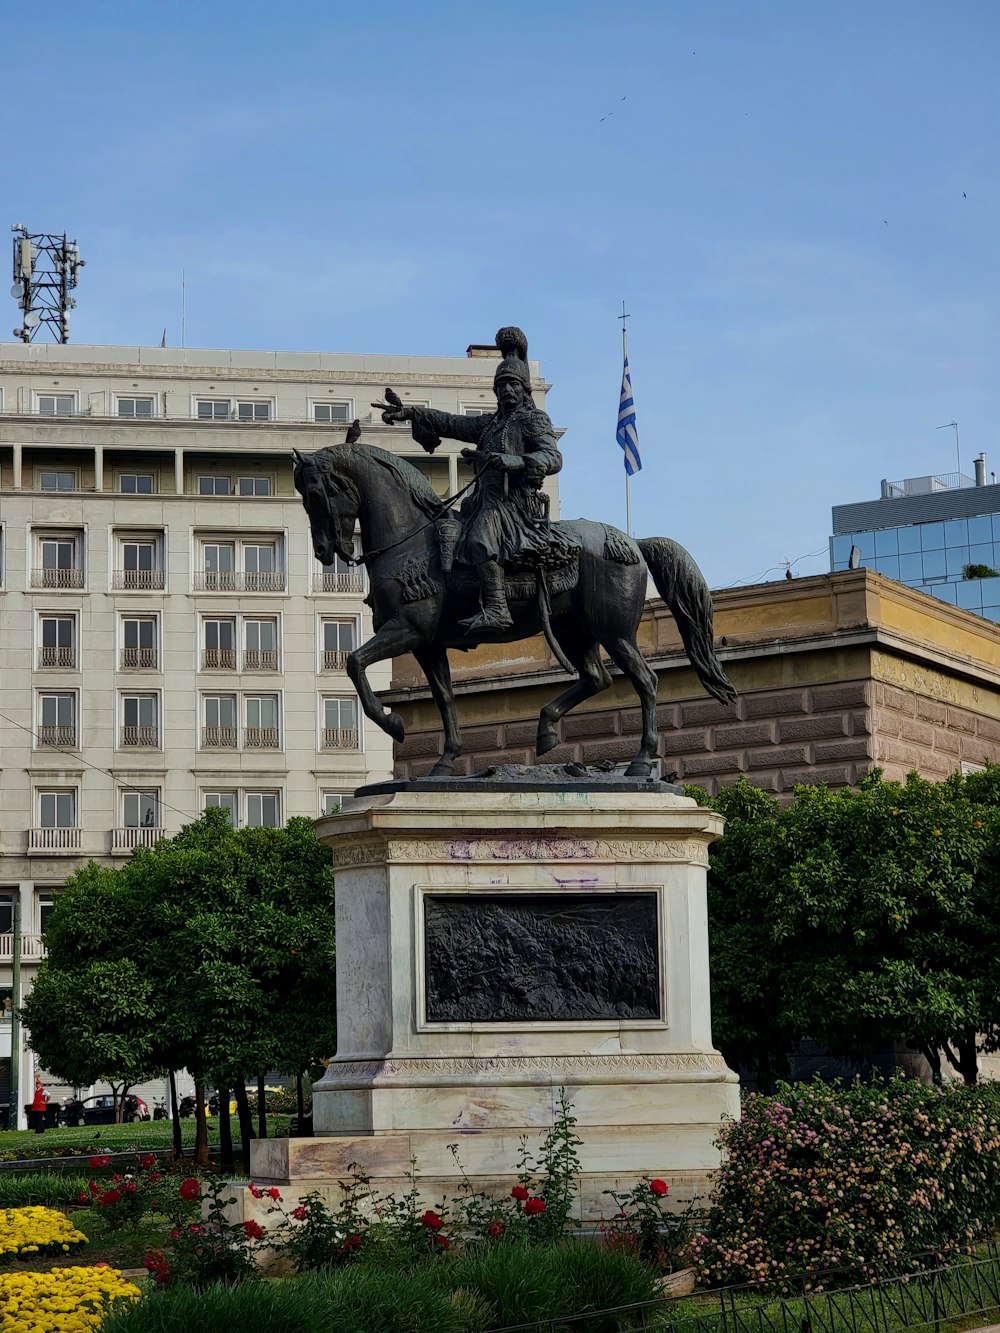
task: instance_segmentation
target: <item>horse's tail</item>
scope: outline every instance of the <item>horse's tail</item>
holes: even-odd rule
[[[657,589],[674,616],[687,654],[702,684],[708,693],[727,705],[735,701],[737,693],[714,649],[713,638],[713,609],[710,591],[698,567],[686,549],[671,539],[657,537],[637,541]]]

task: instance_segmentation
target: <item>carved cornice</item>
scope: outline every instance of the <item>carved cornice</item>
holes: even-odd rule
[[[708,842],[690,840],[678,841],[639,836],[631,838],[592,839],[573,836],[458,838],[423,839],[387,838],[381,835],[368,835],[349,841],[337,839],[331,843],[334,869],[387,863],[456,864],[501,864],[560,861],[619,863],[672,863],[708,866]]]
[[[506,1056],[415,1058],[402,1057],[363,1061],[331,1061],[318,1089],[395,1084],[421,1086],[453,1083],[458,1079],[474,1083],[495,1079],[504,1082],[555,1083],[577,1079],[606,1082],[653,1081],[684,1075],[701,1074],[717,1078],[731,1073],[722,1056],[714,1052],[682,1052],[678,1053],[559,1056]]]

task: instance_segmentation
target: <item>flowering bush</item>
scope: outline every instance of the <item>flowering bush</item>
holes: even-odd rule
[[[27,1271],[0,1275],[0,1333],[41,1333],[45,1330],[59,1329],[61,1333],[90,1333],[113,1307],[140,1300],[140,1291],[133,1283],[123,1280],[119,1271],[102,1264],[89,1267],[54,1268],[47,1272]]]
[[[0,1211],[0,1263],[6,1257],[28,1254],[60,1254],[68,1252],[72,1247],[87,1243],[87,1237],[72,1224],[64,1213],[44,1207],[26,1207]]]
[[[216,1177],[203,1182],[189,1176],[164,1201],[164,1210],[172,1213],[173,1225],[166,1238],[171,1251],[153,1250],[143,1257],[150,1278],[161,1287],[183,1282],[202,1290],[213,1283],[232,1283],[251,1276],[255,1271],[256,1242],[265,1240],[265,1229],[253,1219],[240,1224],[230,1221],[226,1212],[226,1203],[231,1193],[229,1184]],[[199,1213],[199,1221],[189,1221],[193,1211]]]
[[[159,1167],[153,1154],[141,1154],[136,1157],[135,1164],[130,1170],[92,1178],[88,1183],[88,1188],[79,1192],[78,1201],[100,1211],[109,1230],[137,1228],[150,1214],[169,1211],[167,1205],[174,1190],[169,1166]],[[105,1172],[113,1160],[105,1154],[92,1156],[88,1162],[95,1171]],[[201,1192],[195,1179],[193,1196],[185,1195],[183,1185],[180,1194],[182,1200],[197,1200]]]
[[[792,1088],[781,1084],[776,1096],[747,1096],[741,1118],[725,1127],[719,1139],[727,1160],[717,1179],[707,1223],[692,1241],[691,1256],[703,1282],[785,1284],[792,1274],[816,1274],[827,1268],[902,1273],[919,1255],[953,1253],[1000,1221],[1000,1090],[990,1085],[945,1089],[898,1078],[886,1085],[856,1085],[846,1091],[817,1082]]]
[[[691,1219],[697,1200],[692,1200],[682,1212],[668,1210],[669,1184],[660,1178],[645,1178],[628,1192],[609,1190],[603,1192],[612,1198],[617,1208],[617,1213],[613,1220],[602,1225],[600,1229],[610,1247],[629,1250],[664,1273],[672,1271],[678,1266],[678,1259],[690,1237]]]

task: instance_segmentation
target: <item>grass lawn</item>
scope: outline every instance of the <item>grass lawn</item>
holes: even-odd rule
[[[172,1124],[168,1120],[115,1125],[84,1126],[53,1129],[39,1135],[31,1131],[0,1131],[0,1161],[23,1159],[25,1155],[37,1158],[56,1156],[89,1148],[102,1152],[145,1151],[170,1148],[172,1143]],[[287,1137],[291,1116],[284,1114],[268,1115],[268,1137]],[[185,1148],[193,1149],[195,1136],[195,1119],[191,1117],[181,1121],[182,1137]],[[210,1152],[219,1150],[219,1122],[217,1117],[208,1117],[208,1125]],[[232,1116],[231,1127],[234,1143],[240,1140],[239,1121]]]

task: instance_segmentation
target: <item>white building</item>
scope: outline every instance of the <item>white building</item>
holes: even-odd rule
[[[41,956],[47,912],[67,875],[89,860],[115,865],[136,846],[175,832],[208,805],[225,806],[239,825],[275,825],[294,815],[319,816],[360,784],[392,775],[390,740],[363,717],[343,666],[347,651],[371,634],[363,567],[321,567],[313,557],[307,520],[292,484],[292,449],[307,452],[341,441],[348,423],[360,417],[365,440],[412,458],[440,494],[453,493],[470,478],[453,441],[428,459],[403,427],[387,428],[369,405],[390,384],[404,400],[460,413],[493,410],[493,348],[471,347],[465,357],[364,356],[0,343],[0,1000],[10,995],[13,903],[19,899],[26,987]],[[10,1023],[0,1021],[0,1106],[9,1099]],[[369,672],[375,689],[389,686],[387,662]],[[20,1071],[21,1090],[30,1089],[34,1070],[27,1052]],[[533,363],[540,407],[546,390]]]

